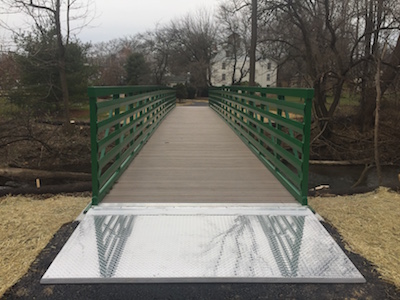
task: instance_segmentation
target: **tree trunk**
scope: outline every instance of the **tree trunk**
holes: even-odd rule
[[[371,129],[374,119],[374,114],[376,106],[376,88],[373,86],[368,86],[370,87],[366,87],[364,95],[363,103],[360,107],[359,117],[361,128],[361,132],[365,132]]]
[[[69,101],[69,93],[68,89],[67,78],[65,68],[65,57],[61,58],[60,58],[59,64],[60,72],[60,78],[62,93],[63,104],[64,116],[64,126],[66,127],[70,127],[70,122]]]
[[[318,123],[318,126],[321,132],[320,135],[326,138],[330,138],[332,128],[329,123],[330,121],[329,113],[326,107],[326,83],[324,78],[315,81],[314,86],[315,94],[313,104],[315,116]]]
[[[371,89],[376,90],[370,86],[371,76],[370,67],[370,63],[369,59],[371,54],[371,41],[373,28],[372,11],[372,1],[368,3],[368,0],[365,0],[365,10],[366,8],[365,17],[365,37],[364,56],[365,60],[363,64],[362,78],[361,87],[361,95],[359,111],[358,118],[360,127],[360,131],[365,131],[366,127],[364,124],[367,120],[365,119],[366,113],[371,111],[371,107],[366,107],[371,105],[371,101],[367,98],[371,93]],[[374,109],[374,105],[372,105],[372,113]],[[374,97],[373,102],[375,102],[375,95]]]
[[[70,124],[69,101],[69,95],[67,79],[66,72],[66,49],[63,40],[62,36],[60,15],[61,5],[60,0],[56,0],[55,19],[56,31],[57,37],[58,59],[58,65],[60,81],[62,94],[63,107],[64,117],[64,126],[69,132]]]
[[[361,130],[364,131],[371,129],[374,123],[374,114],[376,107],[377,89],[373,86],[368,86],[364,95],[363,106],[362,104],[360,108],[360,119]],[[380,81],[381,85],[380,90],[381,94],[380,97],[382,97],[391,84],[396,78],[399,72],[400,58],[400,36],[399,36],[395,47],[393,51],[388,65],[384,69]]]
[[[380,62],[378,59],[377,65],[376,76],[375,80],[376,84],[376,95],[377,93],[376,100],[375,118],[374,135],[374,149],[375,163],[377,168],[377,172],[378,182],[380,186],[382,183],[382,177],[380,161],[379,148],[379,118],[380,102],[381,98],[380,69]]]
[[[344,83],[345,83],[345,78],[343,77],[341,78],[340,78],[335,86],[334,90],[334,94],[333,101],[329,109],[328,114],[329,118],[332,118],[334,113],[336,109],[339,104],[341,97],[342,92]]]
[[[382,176],[380,160],[379,149],[379,117],[381,97],[382,93],[381,88],[381,61],[384,56],[386,48],[386,43],[383,49],[381,57],[377,56],[377,65],[375,78],[376,90],[376,106],[375,113],[374,136],[374,149],[375,163],[377,168],[377,172],[378,182],[380,186],[382,183]]]
[[[251,37],[250,58],[250,64],[249,85],[251,86],[255,86],[255,72],[256,54],[257,34],[257,0],[252,0],[252,24]]]

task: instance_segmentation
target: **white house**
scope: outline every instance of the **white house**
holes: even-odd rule
[[[228,85],[232,85],[234,76],[234,83],[249,81],[249,77],[250,61],[248,56],[243,56],[236,59],[236,68],[235,65],[235,60],[226,56],[223,59],[221,55],[217,55],[217,56],[212,68],[212,84],[216,86]],[[256,66],[255,81],[263,87],[274,87],[277,83],[277,71],[278,65],[275,60],[266,58],[268,59],[258,59],[256,62]]]

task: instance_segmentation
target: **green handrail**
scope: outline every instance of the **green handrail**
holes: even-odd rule
[[[314,94],[314,89],[267,88],[253,87],[227,86],[229,87],[212,88],[209,92],[209,104],[232,128],[292,195],[298,201],[303,205],[307,205],[309,152],[311,117],[312,101]]]
[[[129,165],[164,118],[175,106],[176,100],[176,93],[174,89],[160,86],[125,86],[121,87],[89,87],[88,92],[90,104],[91,150],[92,176],[92,206],[100,203],[112,187],[115,182]]]

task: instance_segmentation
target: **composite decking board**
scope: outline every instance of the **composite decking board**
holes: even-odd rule
[[[247,183],[244,181],[229,181],[230,189],[237,190],[241,190],[245,188],[260,189],[260,182],[263,184],[261,188],[265,189],[265,187],[272,189],[274,188],[274,184],[270,183],[265,184],[263,182],[257,181],[251,183]],[[220,184],[219,182],[211,181],[203,181],[201,182],[195,181],[186,182],[186,187],[195,189],[198,188],[202,188],[206,187],[212,189],[219,188]],[[174,181],[165,180],[167,181],[159,181],[157,185],[157,189],[170,189],[175,188],[171,185],[173,185]],[[143,188],[146,189],[154,188],[154,184],[150,182],[146,181],[138,181]],[[128,190],[131,189],[131,185],[127,183],[122,183],[118,185],[124,190]]]
[[[185,203],[189,202],[224,203],[297,203],[293,197],[268,170],[222,119],[211,109],[207,107],[176,107],[166,118],[131,164],[104,199],[102,203],[119,203],[164,202]]]
[[[220,197],[234,197],[235,195],[245,197],[259,197],[263,191],[262,189],[253,189],[243,194],[242,189],[238,190],[233,189],[227,190],[214,189],[206,187],[201,188],[179,189],[174,188],[166,189],[155,189],[155,191],[151,193],[152,196],[157,197],[164,197],[165,195],[176,196],[184,196],[186,197],[194,195],[208,197],[216,191]],[[148,192],[145,190],[137,190],[127,189],[123,191],[120,189],[115,191],[115,194],[120,196],[127,197],[134,193],[136,197],[148,197]],[[280,197],[281,193],[277,189],[269,192],[270,196]]]
[[[208,203],[212,204],[217,203],[221,204],[225,203],[234,204],[232,203],[238,204],[249,203],[258,204],[267,203],[282,204],[287,203],[294,204],[294,200],[290,200],[287,198],[281,198],[275,197],[273,201],[271,200],[270,202],[266,201],[264,197],[251,197],[251,198],[240,196],[233,197],[221,198],[217,201],[214,197],[208,196],[200,197],[202,196],[179,196],[174,195],[170,196],[160,197],[153,196],[139,197],[135,197],[133,202],[131,197],[125,197],[119,196],[116,200],[112,202],[110,201],[105,203],[131,204],[132,203],[177,203],[177,198],[180,203]]]

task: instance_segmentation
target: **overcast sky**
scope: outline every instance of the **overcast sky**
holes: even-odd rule
[[[96,18],[91,22],[89,27],[84,28],[78,35],[79,39],[84,42],[91,42],[96,43],[126,36],[130,36],[153,29],[157,23],[162,24],[166,24],[171,20],[196,11],[196,10],[204,8],[212,11],[216,9],[221,0],[94,0],[96,13]],[[15,28],[24,25],[23,16],[19,15],[0,15],[1,20]],[[4,42],[10,35],[0,28],[0,42]]]
[[[98,17],[91,23],[96,27],[84,30],[81,34],[81,39],[84,41],[92,40],[93,42],[106,41],[113,38],[136,34],[154,28],[157,23],[164,24],[175,18],[179,17],[202,8],[206,8],[211,10],[217,7],[219,0],[128,0],[96,0],[96,9]]]

